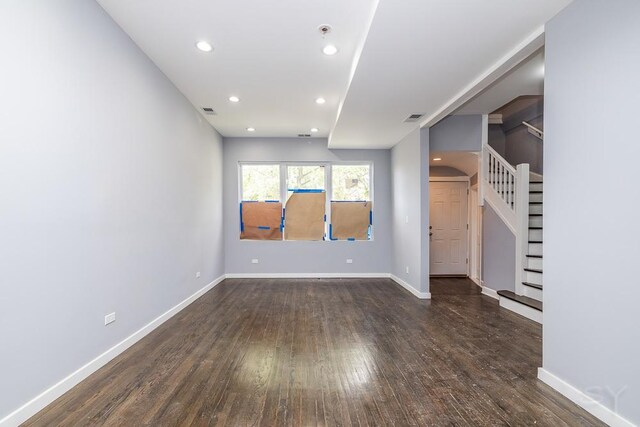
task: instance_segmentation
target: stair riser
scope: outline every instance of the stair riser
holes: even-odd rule
[[[529,226],[538,227],[542,227],[543,225],[543,217],[529,217]]]
[[[529,240],[539,241],[543,241],[543,230],[537,229],[530,229],[529,232]]]
[[[542,296],[542,290],[523,285],[524,290],[523,295],[534,299],[539,301],[543,301]]]
[[[529,213],[532,214],[542,214],[543,212],[543,205],[529,205]]]
[[[542,202],[543,200],[543,194],[541,193],[530,193],[529,197],[529,201],[532,202]]]
[[[534,183],[530,182],[529,187],[529,191],[543,191],[543,184],[541,183]]]
[[[533,255],[543,255],[542,250],[542,244],[538,243],[529,243],[528,246],[528,254]]]
[[[525,280],[524,281],[535,284],[542,285],[542,279],[543,281],[542,275],[541,273],[537,273],[528,271],[524,271],[524,276]]]
[[[526,264],[527,268],[534,269],[543,269],[543,262],[542,258],[527,258]]]
[[[499,302],[500,306],[507,309],[517,313],[534,321],[541,324],[543,319],[542,312],[526,306],[518,302],[509,299],[500,297]]]

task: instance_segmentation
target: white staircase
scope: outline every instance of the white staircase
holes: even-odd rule
[[[492,148],[485,144],[483,148],[482,163],[482,192],[485,199],[516,237],[516,261],[515,292],[508,290],[498,291],[500,305],[539,323],[542,323],[542,297],[543,213],[543,187],[542,176],[530,173],[528,164],[521,164],[514,168]]]

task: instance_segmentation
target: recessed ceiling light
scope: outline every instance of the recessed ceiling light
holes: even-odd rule
[[[206,52],[211,52],[213,49],[212,45],[209,43],[205,41],[201,40],[196,43],[196,47],[201,51]]]
[[[315,100],[315,102],[318,104],[323,104],[327,101],[324,98],[320,97]]]
[[[443,160],[439,157],[435,157],[437,158],[433,158],[433,161],[439,161]]]
[[[236,103],[240,101],[239,97],[235,96],[230,96],[229,99],[229,101]]]
[[[318,132],[318,128],[312,128],[309,130],[313,133],[314,133]]]
[[[323,49],[323,53],[330,56],[336,54],[338,50],[336,46],[332,45],[326,45]]]
[[[256,129],[252,127],[248,127],[246,130],[249,132],[254,132],[255,130]]]

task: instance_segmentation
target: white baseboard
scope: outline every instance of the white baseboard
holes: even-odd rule
[[[389,274],[388,278],[389,277],[394,281],[406,289],[419,299],[431,299],[431,295],[430,292],[421,292],[417,290],[406,282],[398,277],[392,274]]]
[[[469,279],[473,281],[475,284],[481,288],[483,287],[481,282],[480,279],[473,277],[469,276]]]
[[[71,374],[46,390],[0,420],[0,427],[12,427],[17,426],[30,418],[73,387],[116,357],[197,299],[222,281],[226,277],[222,275],[178,304],[144,326],[122,341],[112,347]]]
[[[545,383],[591,414],[605,423],[613,427],[634,427],[634,424],[629,421],[586,394],[548,371],[543,368],[538,368],[538,379]]]
[[[529,319],[535,322],[542,324],[543,322],[543,313],[540,311],[518,302],[510,299],[501,297],[499,298],[500,306],[511,311]]]
[[[488,287],[484,286],[482,286],[482,290],[481,292],[482,294],[495,299],[497,300],[501,299],[500,298],[496,291]]]
[[[265,279],[276,278],[388,278],[390,277],[389,273],[231,273],[224,276],[229,279],[244,278],[261,278]]]

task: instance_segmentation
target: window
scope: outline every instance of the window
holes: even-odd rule
[[[280,166],[276,164],[263,165],[243,164],[240,169],[241,177],[240,224],[240,238],[248,240],[282,240],[283,225],[280,183]]]
[[[333,190],[332,201],[370,201],[370,166],[368,165],[332,165],[332,186]]]
[[[287,198],[284,217],[284,240],[324,240],[326,233],[326,214],[325,165],[287,165]]]
[[[264,201],[271,200],[280,201],[280,165],[276,164],[259,165],[249,164],[242,164],[241,168],[242,184],[241,201]]]
[[[361,165],[332,165],[332,172],[331,224],[329,228],[329,236],[331,240],[371,240],[372,214],[372,204],[370,198],[370,165]]]
[[[274,163],[272,164],[240,164],[240,239],[252,240],[370,240],[372,236],[372,169],[370,164],[286,163]]]
[[[325,165],[287,165],[287,188],[290,193],[299,190],[325,190]]]

